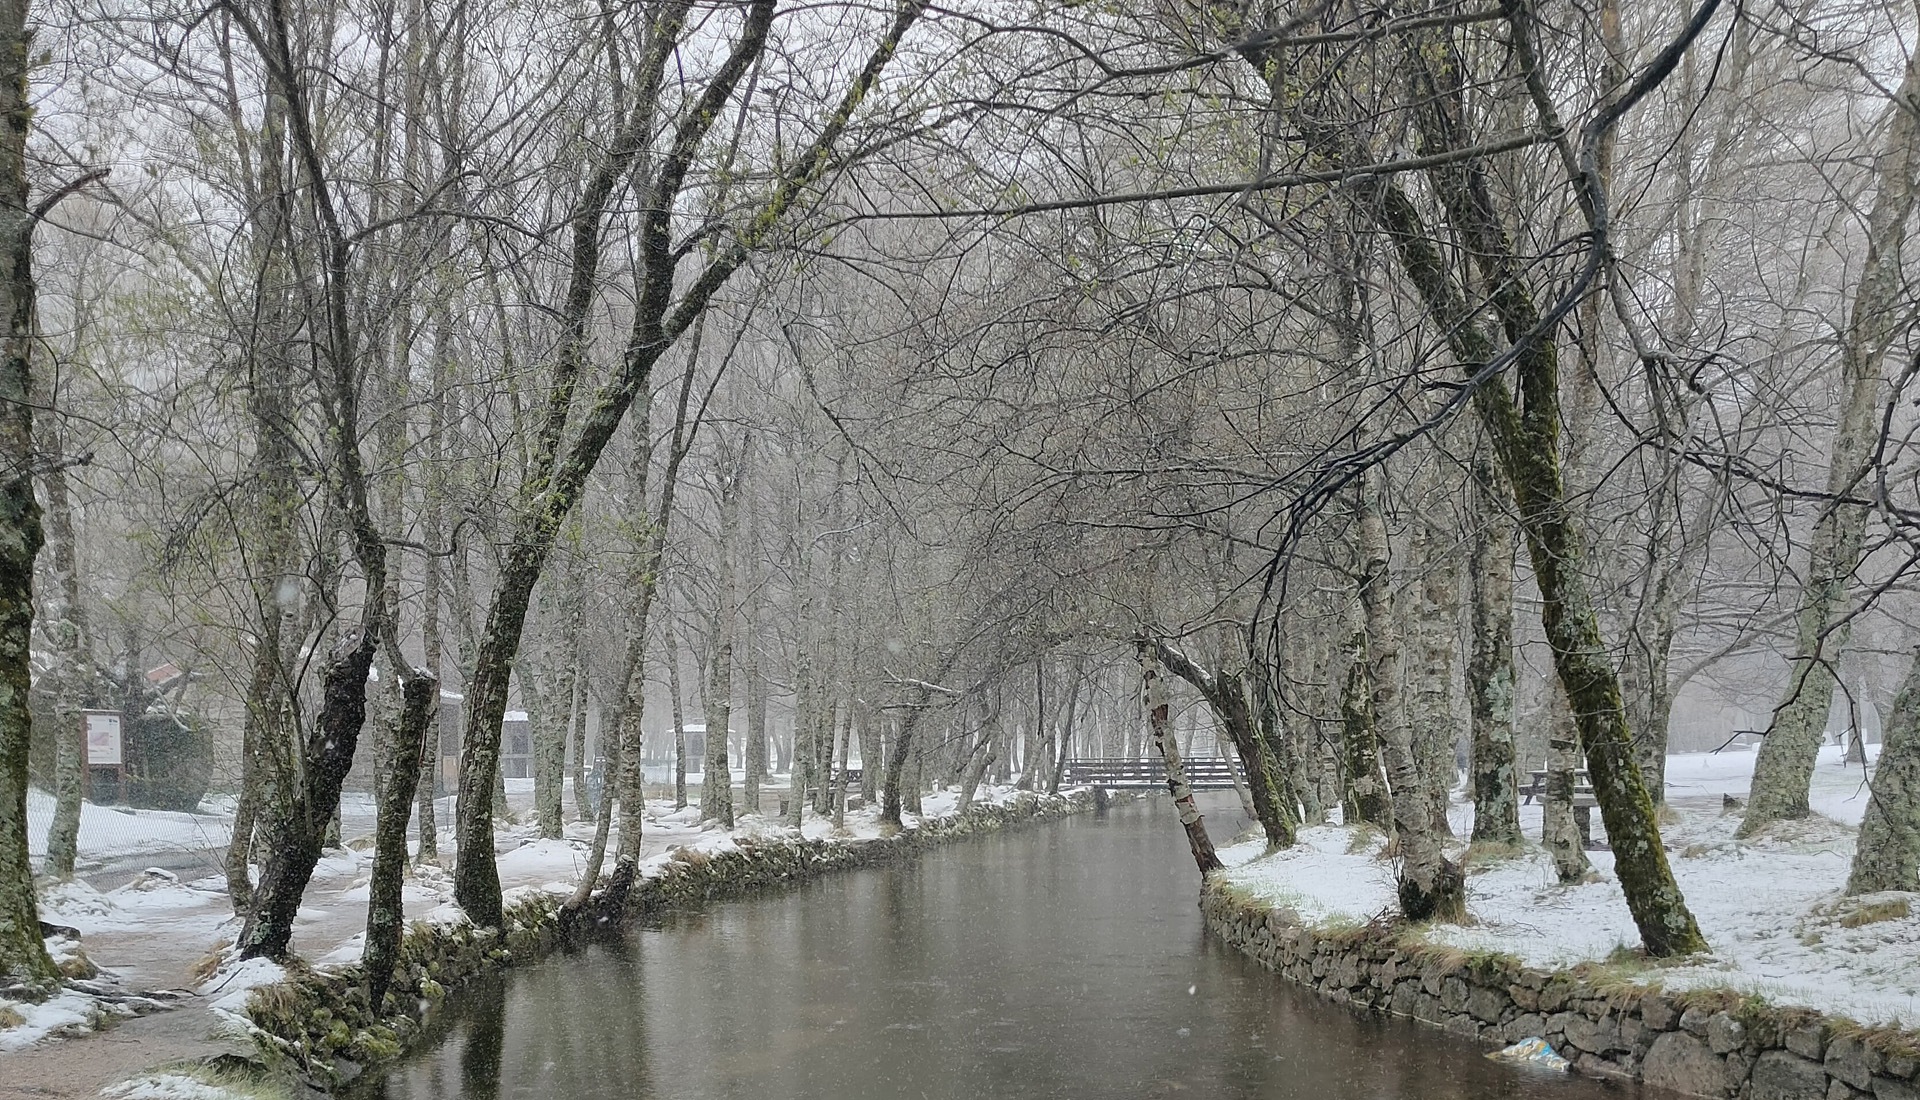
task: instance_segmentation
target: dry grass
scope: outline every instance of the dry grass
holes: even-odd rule
[[[1465,851],[1461,858],[1463,868],[1471,870],[1523,857],[1529,850],[1529,846],[1523,843],[1474,841]]]
[[[1363,854],[1378,841],[1382,840],[1386,836],[1380,828],[1372,824],[1363,822],[1349,828],[1349,839],[1347,847],[1347,854]],[[1381,854],[1390,858],[1391,844],[1389,843]]]
[[[108,1087],[102,1094],[109,1097],[124,1094],[144,1084],[148,1086],[147,1095],[174,1095],[184,1079],[204,1088],[216,1090],[223,1100],[291,1100],[293,1093],[287,1083],[277,1078],[236,1068],[217,1067],[199,1063],[166,1065]]]
[[[1859,905],[1841,915],[1838,922],[1844,928],[1855,928],[1874,923],[1905,918],[1911,915],[1911,905],[1908,898],[1897,897]]]
[[[233,946],[232,941],[224,938],[213,943],[204,954],[192,964],[188,972],[195,985],[203,984],[217,972],[225,961],[225,953]]]

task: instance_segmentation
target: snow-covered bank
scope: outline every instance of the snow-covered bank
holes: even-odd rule
[[[1753,840],[1734,839],[1739,813],[1722,807],[1724,796],[1745,796],[1754,757],[1751,751],[1675,756],[1669,766],[1672,819],[1662,832],[1676,877],[1713,950],[1710,959],[1644,970],[1644,978],[1670,989],[1726,988],[1875,1024],[1920,1025],[1920,897],[1901,895],[1841,898],[1867,793],[1859,766],[1844,767],[1839,747],[1826,749],[1816,773],[1813,818],[1780,826]],[[1516,857],[1475,863],[1468,879],[1470,924],[1434,926],[1425,933],[1429,941],[1470,951],[1503,951],[1532,966],[1554,968],[1608,960],[1625,973],[1637,965],[1622,960],[1639,941],[1606,851],[1590,852],[1598,881],[1561,887],[1543,850],[1531,849]],[[1392,872],[1379,834],[1335,827],[1304,829],[1298,847],[1263,858],[1258,842],[1227,848],[1225,882],[1244,893],[1293,908],[1307,924],[1363,923],[1395,906]],[[1470,806],[1455,824],[1463,837],[1470,830]]]
[[[1259,840],[1221,849],[1229,869],[1212,877],[1203,905],[1215,930],[1268,965],[1333,995],[1420,1018],[1494,1043],[1541,1033],[1595,1072],[1640,1074],[1642,1063],[1663,1051],[1650,1072],[1670,1088],[1682,1071],[1747,1074],[1765,1057],[1764,1074],[1800,1073],[1808,1089],[1851,1080],[1820,1069],[1829,1038],[1853,1032],[1878,1036],[1860,1057],[1876,1067],[1848,1087],[1864,1091],[1883,1085],[1889,1049],[1902,1076],[1884,1082],[1885,1094],[1911,1100],[1913,1029],[1920,1024],[1920,895],[1842,896],[1867,795],[1861,767],[1843,765],[1839,748],[1824,749],[1812,787],[1815,815],[1744,841],[1733,836],[1755,759],[1751,751],[1675,756],[1668,762],[1670,820],[1661,830],[1677,880],[1711,947],[1712,955],[1656,965],[1637,955],[1638,937],[1606,851],[1591,852],[1593,880],[1562,887],[1544,851],[1469,860],[1467,924],[1396,927],[1393,871],[1385,837],[1374,829],[1321,826],[1302,830],[1296,847],[1266,855]],[[1734,1026],[1813,1028],[1793,1046],[1706,1035],[1715,1011]],[[1550,1010],[1538,1008],[1536,995],[1548,978],[1568,986]],[[1406,987],[1406,977],[1438,965],[1446,972],[1428,985]],[[1471,827],[1471,806],[1457,806],[1453,824],[1463,838]],[[1446,976],[1461,978],[1454,1004],[1441,994]],[[1529,805],[1522,821],[1536,837],[1540,811]],[[1640,1019],[1639,1002],[1650,995],[1656,1002],[1650,1022]],[[1680,1013],[1689,1003],[1706,1007],[1681,1026]],[[1592,1027],[1575,1019],[1586,1005]],[[1485,999],[1469,1012],[1465,996]]]

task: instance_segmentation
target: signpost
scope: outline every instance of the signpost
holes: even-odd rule
[[[119,801],[126,802],[126,767],[121,714],[117,711],[87,710],[81,712],[81,734],[84,740],[86,765],[90,776],[98,772],[111,770],[115,775]]]

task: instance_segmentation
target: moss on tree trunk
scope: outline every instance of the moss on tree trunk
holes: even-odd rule
[[[408,861],[407,830],[421,769],[425,731],[437,720],[438,680],[426,675],[407,675],[401,686],[401,711],[393,737],[389,737],[375,774],[377,822],[363,963],[370,1004],[378,1014],[397,959],[404,925],[403,878]]]
[[[41,520],[32,485],[32,388],[29,368],[35,289],[31,264],[32,228],[24,155],[31,110],[27,95],[30,38],[25,0],[0,2],[0,311],[9,326],[4,348],[0,348],[0,458],[8,472],[0,484],[0,981],[41,990],[50,989],[59,977],[41,939],[28,846],[26,807],[31,726],[30,661],[34,559],[42,543]]]

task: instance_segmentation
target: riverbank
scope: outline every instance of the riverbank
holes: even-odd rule
[[[1643,959],[1607,851],[1591,852],[1594,873],[1587,882],[1561,886],[1542,851],[1468,855],[1469,922],[1410,930],[1394,922],[1393,872],[1384,837],[1372,829],[1306,828],[1295,848],[1265,856],[1257,843],[1224,849],[1228,870],[1212,877],[1202,900],[1209,928],[1269,968],[1334,998],[1417,1019],[1490,1044],[1544,1037],[1584,1073],[1633,1077],[1690,1095],[1822,1100],[1871,1095],[1881,1100],[1916,1100],[1915,1059],[1920,1049],[1920,899],[1907,895],[1841,896],[1866,793],[1860,767],[1846,768],[1835,749],[1822,758],[1815,781],[1816,816],[1743,841],[1733,836],[1751,768],[1751,752],[1672,758],[1665,840],[1677,879],[1711,946],[1712,955],[1659,964]],[[1456,807],[1455,832],[1469,832],[1471,807]]]
[[[204,982],[187,1011],[227,1025],[225,1036],[198,1050],[171,1051],[114,1074],[112,1081],[159,1062],[228,1063],[251,1061],[329,1088],[403,1049],[426,1013],[462,982],[479,973],[540,958],[558,945],[556,910],[574,885],[580,845],[551,841],[526,843],[501,856],[503,881],[509,882],[507,927],[499,933],[475,928],[451,905],[446,882],[434,873],[408,881],[407,912],[414,919],[395,978],[396,1001],[411,1010],[378,1019],[369,1010],[359,984],[359,930],[327,939],[310,927],[296,935],[308,960],[285,970],[258,962],[223,967]],[[797,881],[829,871],[903,857],[920,848],[1004,825],[1073,813],[1092,806],[1088,792],[1052,797],[998,789],[984,792],[965,815],[954,814],[953,795],[927,796],[923,813],[898,834],[884,834],[872,809],[850,811],[843,831],[811,816],[800,834],[764,818],[748,816],[734,830],[702,829],[684,812],[646,822],[652,852],[643,860],[628,913],[695,906],[713,899]],[[310,894],[303,919],[337,906],[365,915],[365,883]],[[13,1070],[17,1056],[0,1055],[0,1096],[23,1082]],[[85,1061],[86,1039],[59,1044],[57,1062]],[[20,1095],[94,1095],[102,1085],[89,1088],[22,1089]]]

